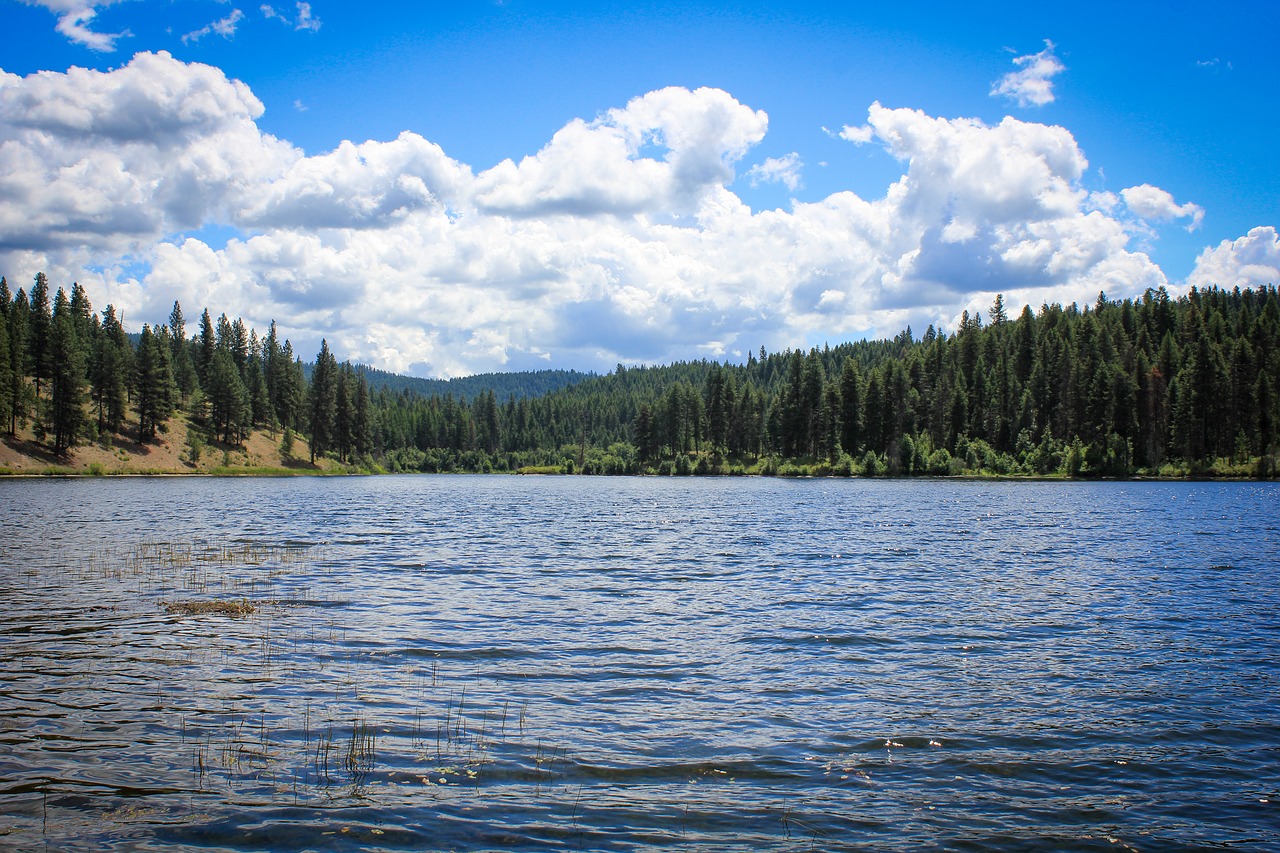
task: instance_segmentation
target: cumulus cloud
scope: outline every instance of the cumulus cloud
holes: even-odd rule
[[[100,9],[113,5],[121,0],[24,0],[28,5],[39,6],[47,9],[58,17],[56,30],[73,42],[97,51],[106,52],[115,51],[115,40],[131,35],[127,30],[116,33],[103,33],[90,28]]]
[[[761,163],[751,167],[747,173],[751,186],[755,187],[762,183],[783,183],[789,190],[794,191],[801,186],[801,171],[803,164],[797,152],[792,152],[779,158],[768,158]]]
[[[475,198],[478,206],[492,213],[525,216],[561,213],[631,215],[644,211],[668,210],[687,213],[695,209],[709,189],[733,182],[735,162],[764,137],[768,116],[743,105],[721,90],[703,88],[693,91],[672,86],[634,99],[623,109],[613,109],[590,123],[578,118],[560,130],[542,150],[516,164],[508,160],[479,175]],[[646,155],[645,148],[665,150],[662,160]]]
[[[1038,304],[1046,293],[1096,291],[1104,286],[1111,294],[1164,284],[1164,275],[1145,255],[1127,251],[1128,235],[1122,223],[1096,209],[1078,183],[1089,163],[1066,129],[1007,118],[994,127],[972,119],[942,119],[909,109],[888,109],[876,104],[870,109],[868,125],[887,151],[906,163],[907,172],[874,207],[876,231],[870,237],[882,275],[864,285],[858,299],[872,309],[937,307],[937,320],[948,326],[959,312],[945,309],[976,293],[978,304],[1003,291],[1009,300]]]
[[[331,153],[295,160],[285,172],[259,188],[255,197],[245,199],[246,206],[236,211],[236,220],[247,225],[304,228],[376,227],[420,209],[438,208],[457,203],[471,180],[471,170],[447,157],[440,147],[406,131],[389,143],[367,142],[359,146],[345,141]]]
[[[1203,288],[1215,285],[1229,289],[1234,287],[1249,288],[1277,284],[1280,280],[1280,236],[1273,225],[1252,228],[1247,235],[1233,241],[1224,239],[1218,246],[1207,248],[1199,255],[1187,283]]]
[[[262,187],[302,155],[295,149],[260,131],[255,124],[264,107],[245,85],[208,66],[182,63],[163,52],[138,54],[128,65],[111,73],[75,68],[65,73],[42,72],[22,79],[8,74],[0,79],[0,247],[78,247],[106,253],[132,252],[170,233],[226,219],[225,211],[242,208],[244,194],[259,194]]]
[[[1121,196],[1082,189],[1087,160],[1067,129],[1008,118],[996,125],[874,104],[846,140],[881,146],[902,164],[902,175],[877,199],[845,191],[783,210],[752,211],[730,188],[744,159],[766,134],[768,117],[719,90],[670,88],[651,92],[595,117],[570,120],[536,153],[476,172],[412,131],[387,141],[347,142],[313,157],[259,129],[263,106],[247,87],[209,66],[183,63],[162,54],[140,54],[118,71],[0,75],[0,269],[18,282],[42,269],[55,281],[78,281],[137,321],[163,321],[175,297],[194,315],[204,305],[264,328],[274,317],[304,355],[324,337],[343,355],[389,369],[443,375],[555,365],[603,368],[622,362],[653,362],[870,335],[895,335],[904,325],[953,324],[962,310],[982,310],[1002,291],[1008,304],[1090,300],[1100,289],[1119,297],[1167,282],[1145,253],[1131,250],[1125,212],[1159,221],[1197,217],[1156,187],[1133,187]],[[799,179],[800,157],[768,158],[744,173],[753,181]],[[1201,266],[1223,265],[1221,248]],[[1243,260],[1252,249],[1238,245],[1230,257]]]
[[[1019,69],[1003,76],[994,84],[990,95],[1008,97],[1022,107],[1043,106],[1055,101],[1052,78],[1064,71],[1066,66],[1054,55],[1055,46],[1051,41],[1045,40],[1045,49],[1037,53],[1016,57],[1013,61]]]
[[[1202,223],[1204,211],[1200,206],[1190,202],[1178,206],[1170,192],[1148,184],[1123,189],[1120,194],[1129,210],[1143,219],[1162,221],[1170,221],[1178,219],[1190,219],[1185,229],[1190,232],[1196,230]]]
[[[243,12],[237,8],[228,15],[194,31],[184,34],[181,39],[184,44],[197,41],[207,35],[214,33],[228,39],[234,36],[238,24],[244,17]]]

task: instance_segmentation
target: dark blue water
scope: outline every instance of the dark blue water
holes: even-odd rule
[[[251,480],[0,481],[0,848],[67,850],[588,850],[1137,849],[1280,849],[1280,488],[1271,484],[1130,484],[546,478],[490,477]],[[246,617],[184,611],[197,601],[255,606]]]

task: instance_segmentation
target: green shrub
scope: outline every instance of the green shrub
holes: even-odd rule
[[[199,463],[205,444],[204,438],[200,430],[193,426],[188,429],[186,439],[186,443],[189,461],[193,466]]]

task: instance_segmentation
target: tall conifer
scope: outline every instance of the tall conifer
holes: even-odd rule
[[[312,375],[309,399],[309,414],[311,433],[310,450],[311,462],[333,448],[337,399],[337,369],[336,360],[330,351],[326,340],[322,340],[322,346],[317,356]]]
[[[39,398],[44,381],[49,378],[51,367],[50,338],[52,330],[52,318],[49,300],[47,276],[41,271],[36,276],[30,295],[27,371],[33,378],[36,396]]]
[[[84,421],[83,397],[84,363],[83,352],[76,331],[76,320],[65,292],[59,288],[52,320],[49,344],[49,382],[48,431],[53,437],[54,453],[65,456],[76,444]]]
[[[25,424],[27,419],[26,381],[27,345],[30,312],[27,296],[20,287],[10,306],[9,325],[10,371],[10,391],[11,409],[8,427],[10,434],[15,436],[19,422]]]

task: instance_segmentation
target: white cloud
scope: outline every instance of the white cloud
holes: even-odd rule
[[[73,42],[97,51],[106,52],[115,51],[115,40],[132,35],[126,30],[116,33],[102,33],[89,28],[100,9],[113,5],[121,0],[22,0],[29,5],[39,6],[47,9],[58,17],[55,29]]]
[[[871,142],[874,137],[874,131],[869,125],[857,126],[851,126],[845,125],[837,137],[856,144],[863,144]]]
[[[163,52],[138,54],[128,65],[111,73],[74,68],[64,74],[43,72],[26,77],[0,76],[0,235],[0,247],[53,248],[78,247],[104,253],[135,252],[172,232],[228,219],[227,212],[241,208],[243,194],[259,195],[263,186],[302,154],[259,130],[255,123],[264,108],[245,85],[208,66],[182,63]]]
[[[1045,49],[1037,53],[1016,57],[1013,61],[1019,70],[1008,73],[994,84],[990,94],[994,96],[1003,96],[1015,101],[1020,107],[1043,106],[1055,100],[1052,79],[1066,69],[1054,53],[1055,46],[1050,40],[1045,40]]]
[[[1204,211],[1200,206],[1190,202],[1178,206],[1170,192],[1148,184],[1123,189],[1120,194],[1129,210],[1143,219],[1162,221],[1171,221],[1177,219],[1190,219],[1185,229],[1190,232],[1196,230],[1202,223]]]
[[[783,183],[791,192],[797,190],[801,184],[800,172],[803,166],[798,153],[792,152],[779,158],[768,158],[761,163],[751,167],[747,173],[751,186],[755,187],[762,183]]]
[[[203,27],[182,36],[181,40],[185,44],[197,41],[207,35],[214,33],[228,39],[234,36],[238,24],[245,16],[239,8],[233,9],[230,14]]]
[[[631,100],[624,109],[614,109],[590,123],[577,119],[562,128],[542,150],[516,164],[508,160],[479,175],[475,200],[480,207],[492,213],[525,216],[561,213],[631,215],[644,211],[692,212],[709,189],[733,182],[735,162],[765,135],[767,115],[744,106],[721,90],[703,88],[693,91],[672,86]],[[644,155],[665,149],[662,161]]]
[[[470,170],[447,157],[439,147],[408,131],[388,143],[368,142],[358,145],[345,141],[331,153],[295,160],[284,173],[257,189],[254,197],[245,199],[245,206],[236,211],[235,221],[258,227],[273,226],[310,229],[377,226],[403,217],[418,209],[438,209],[457,203],[472,179]]]
[[[133,36],[127,29],[114,33],[100,32],[92,27],[101,9],[122,3],[126,0],[20,0],[28,5],[45,8],[57,16],[56,30],[73,42],[99,52],[113,52],[119,39]],[[296,2],[296,16],[292,19],[269,4],[262,4],[259,8],[264,18],[279,20],[297,30],[315,32],[321,28],[322,22],[314,13],[309,2]],[[230,39],[245,16],[240,9],[234,8],[228,15],[205,26],[187,33],[181,37],[183,45],[193,43],[212,33]]]
[[[306,2],[296,2],[297,13],[297,17],[295,25],[295,29],[300,30],[318,31],[323,23],[319,19],[313,16],[310,3]]]
[[[1251,229],[1246,236],[1233,241],[1225,240],[1215,247],[1206,248],[1198,257],[1187,283],[1204,288],[1215,285],[1229,289],[1234,287],[1251,288],[1280,283],[1280,236],[1274,226],[1262,226]]]
[[[269,4],[262,4],[259,8],[264,18],[278,20],[284,24],[293,26],[295,30],[305,30],[313,32],[318,31],[322,25],[322,21],[314,16],[309,2],[295,2],[297,16],[292,22],[287,15]]]
[[[1229,61],[1223,63],[1219,58],[1215,57],[1208,60],[1198,60],[1194,63],[1197,67],[1212,70],[1216,72],[1223,68],[1229,72],[1234,70],[1233,63]]]
[[[963,309],[984,310],[999,291],[1009,304],[1091,300],[1100,289],[1117,298],[1167,281],[1145,254],[1131,250],[1124,212],[1194,218],[1195,212],[1152,187],[1133,188],[1124,199],[1080,187],[1088,162],[1067,129],[1008,118],[996,125],[873,104],[851,141],[881,145],[902,164],[902,175],[877,199],[841,192],[785,210],[753,211],[730,189],[738,166],[767,130],[767,117],[719,89],[654,91],[594,118],[571,120],[536,153],[477,173],[414,132],[386,141],[344,142],[332,151],[311,157],[257,127],[264,108],[247,87],[209,66],[182,63],[165,54],[140,54],[118,71],[0,75],[0,270],[19,282],[44,269],[55,282],[81,281],[99,306],[111,302],[137,321],[162,322],[176,297],[192,315],[205,305],[264,328],[273,317],[306,356],[324,335],[342,356],[392,369],[445,375],[555,365],[607,368],[618,362],[661,362],[706,353],[802,345],[805,340],[896,334],[904,325],[951,324]],[[799,155],[766,160],[745,174],[758,181],[799,175]],[[206,232],[232,232],[220,249]]]

